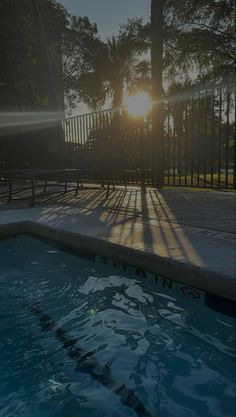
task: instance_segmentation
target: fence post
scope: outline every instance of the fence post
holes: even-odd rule
[[[152,165],[152,180],[153,184],[162,187],[164,182],[164,125],[164,114],[163,91],[162,79],[163,65],[163,35],[164,19],[163,15],[164,5],[164,0],[152,0],[151,11],[151,21],[152,43],[151,49],[152,95],[153,102],[152,115],[152,146],[153,150]]]

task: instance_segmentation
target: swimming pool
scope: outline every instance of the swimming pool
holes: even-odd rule
[[[129,267],[123,267],[107,260],[80,253],[79,258],[75,253],[65,251],[57,245],[27,236],[0,240],[0,295],[1,299],[0,316],[0,417],[18,416],[51,417],[105,416],[120,417],[150,416],[157,417],[190,417],[235,416],[235,319],[206,307],[206,296],[203,292]]]

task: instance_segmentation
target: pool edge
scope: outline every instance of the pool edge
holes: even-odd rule
[[[131,265],[149,272],[168,277],[170,279],[231,300],[236,301],[236,282],[234,278],[230,276],[216,273],[203,268],[164,257],[114,243],[103,239],[52,227],[40,224],[38,222],[28,221],[15,222],[6,224],[0,226],[0,238],[9,237],[21,234],[29,234],[48,239],[62,244],[78,250],[82,250],[95,255],[104,256],[126,265]]]

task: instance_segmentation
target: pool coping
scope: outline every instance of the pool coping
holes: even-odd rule
[[[191,264],[187,264],[183,262],[141,250],[126,246],[103,239],[63,229],[50,226],[33,221],[25,220],[0,225],[0,238],[23,234],[30,234],[38,237],[45,238],[75,249],[84,251],[94,255],[100,255],[118,262],[124,265],[133,266],[142,270],[163,276],[191,287],[211,293],[230,300],[236,301],[236,280],[231,276],[207,270],[207,268],[201,267]]]

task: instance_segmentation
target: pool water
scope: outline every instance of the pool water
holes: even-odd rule
[[[169,281],[136,271],[132,268],[123,268],[105,260],[65,251],[56,245],[27,236],[22,236],[0,241],[0,404],[0,417],[86,417],[136,417],[190,417],[235,416],[235,319],[206,307],[204,292],[182,287],[179,292],[177,283],[174,289]]]

